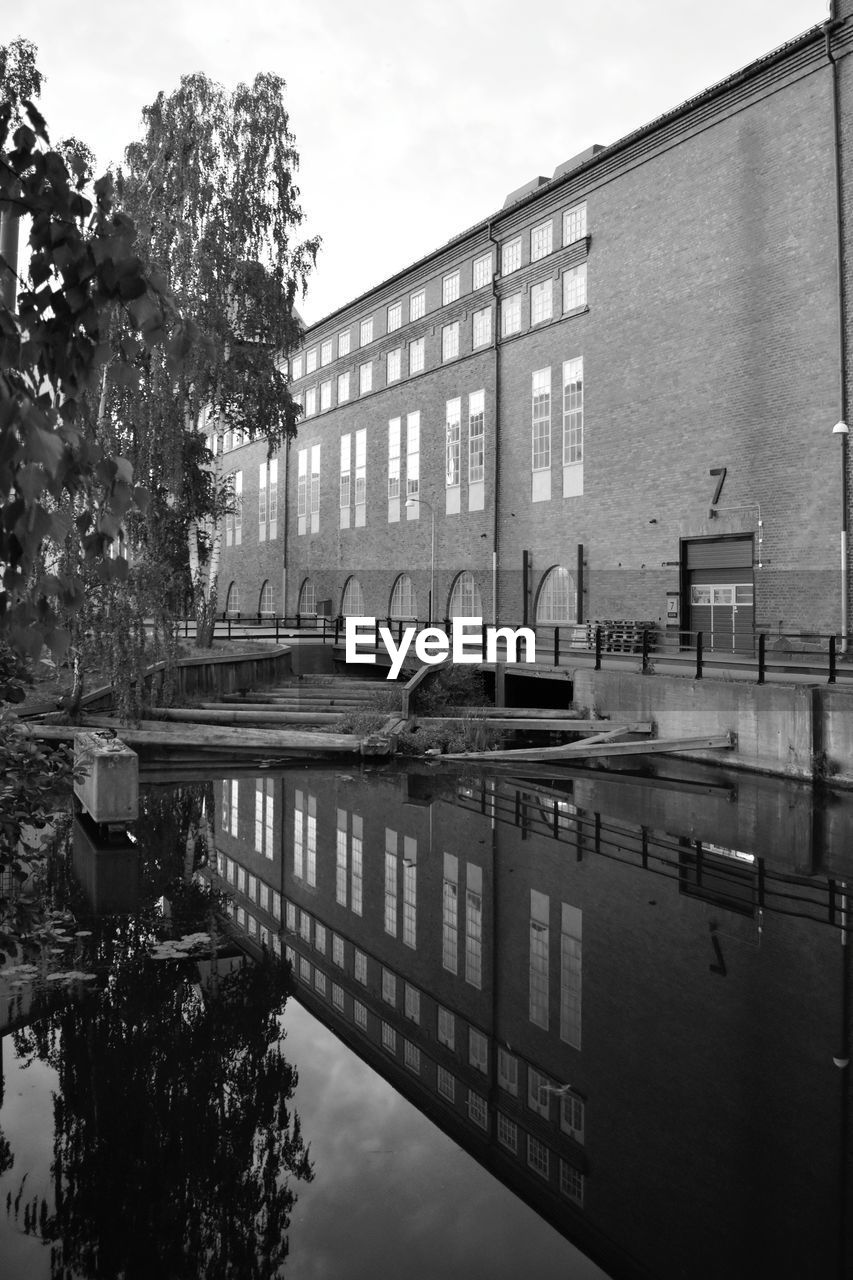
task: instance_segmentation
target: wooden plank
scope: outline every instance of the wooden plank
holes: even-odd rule
[[[230,708],[209,710],[200,708],[178,709],[154,709],[152,716],[157,721],[238,726],[282,726],[307,723],[328,724],[337,723],[341,718],[342,712],[315,711],[308,709],[304,711],[282,711],[272,712],[237,710]]]
[[[76,734],[87,728],[110,727],[128,746],[226,750],[253,750],[276,754],[315,755],[341,754],[358,755],[361,750],[361,738],[355,735],[302,731],[291,729],[271,730],[198,725],[186,726],[147,721],[136,727],[121,726],[105,717],[89,717],[85,726],[28,725],[27,729],[33,736],[45,741],[73,741]]]
[[[612,721],[585,721],[550,719],[549,720],[508,718],[496,715],[487,717],[487,722],[490,727],[505,728],[530,731],[553,732],[569,732],[584,733],[604,727],[610,732],[647,734],[652,732],[652,722],[640,722],[633,724],[614,725]],[[427,724],[435,721],[472,724],[477,722],[468,717],[442,715],[433,718],[427,717],[415,717],[419,722]]]
[[[501,707],[489,705],[485,706],[451,706],[446,709],[445,718],[495,718],[552,719],[571,719],[577,724],[604,728],[612,724],[611,720],[604,718],[593,720],[573,716],[570,708],[561,709],[529,707]]]
[[[442,760],[481,760],[496,763],[506,760],[524,759],[550,761],[608,756],[721,749],[730,749],[735,745],[731,733],[692,738],[652,739],[638,742],[586,744],[582,742],[551,747],[514,749],[500,751],[465,753],[448,753],[442,756]]]

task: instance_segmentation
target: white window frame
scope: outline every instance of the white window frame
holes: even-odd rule
[[[401,379],[402,361],[402,348],[398,347],[388,352],[386,356],[386,383],[391,384]]]
[[[459,335],[460,325],[459,321],[455,321],[442,327],[442,361],[445,362],[458,358],[459,354]]]
[[[564,270],[562,284],[562,299],[563,313],[568,314],[585,308],[587,304],[587,263],[581,263],[575,267]]]
[[[319,412],[326,412],[331,409],[332,399],[332,385],[331,378],[320,383],[319,394]]]
[[[423,287],[410,295],[410,322],[424,317],[426,313],[426,292]]]
[[[348,370],[339,374],[337,380],[337,401],[339,405],[347,402],[350,398],[350,371]]]
[[[425,367],[425,337],[420,337],[409,342],[409,373],[412,374],[422,372]]]
[[[474,260],[472,271],[472,288],[475,290],[485,287],[491,283],[493,274],[493,256],[491,252],[480,256]]]
[[[320,350],[320,363],[321,367],[331,363],[332,359],[333,346],[332,339],[327,339],[322,342]]]
[[[351,330],[348,329],[338,334],[338,354],[339,358],[348,355],[351,350]]]
[[[387,332],[393,332],[402,327],[402,300],[389,305],[387,311]]]
[[[551,366],[532,372],[531,393],[531,414],[532,468],[534,472],[551,470]]]
[[[442,280],[442,304],[446,306],[451,304],[460,297],[460,273],[458,269],[445,275]]]
[[[359,365],[359,394],[364,395],[372,392],[372,360]]]
[[[538,282],[531,287],[531,325],[541,324],[551,320],[553,315],[553,282],[550,276],[547,280]]]
[[[510,336],[521,331],[521,294],[517,293],[501,299],[501,332],[504,337]]]
[[[587,237],[587,206],[584,200],[564,211],[562,220],[563,226],[563,245],[567,246]]]
[[[530,258],[531,262],[537,261],[551,254],[553,250],[553,217],[538,224],[531,229],[531,243]]]
[[[521,236],[517,236],[501,245],[501,276],[508,276],[521,268]]]
[[[306,374],[313,373],[317,367],[318,352],[316,346],[307,351],[306,356]]]
[[[360,347],[364,347],[373,342],[373,317],[371,316],[361,320],[359,327],[359,343]]]
[[[491,322],[492,308],[488,306],[477,311],[473,314],[472,327],[472,347],[476,349],[491,344],[492,326]]]

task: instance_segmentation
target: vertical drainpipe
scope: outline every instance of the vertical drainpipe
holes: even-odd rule
[[[832,31],[836,23],[837,3],[833,0],[830,19],[824,28],[825,48],[831,74],[832,126],[836,256],[836,278],[838,321],[838,394],[840,423],[846,423],[846,398],[845,295],[843,229],[842,167],[839,116],[839,84],[837,63],[831,48]],[[848,440],[846,432],[841,434],[841,499],[842,505],[840,539],[841,567],[841,649],[844,654],[848,651]]]
[[[493,626],[498,624],[498,577],[500,466],[501,372],[498,333],[500,320],[498,296],[496,284],[499,259],[499,246],[493,235],[493,223],[489,222],[488,236],[495,249],[495,258],[492,279],[492,291],[494,302],[494,323],[493,332],[495,400],[494,423],[494,488],[493,505],[494,511],[492,565],[492,598],[493,602],[492,617]]]
[[[283,594],[282,598],[283,614],[286,620],[287,611],[288,544],[289,502],[290,462],[291,440],[288,435],[285,444],[284,460],[285,466],[285,473],[282,486],[284,499],[283,508],[283,549],[282,582]]]

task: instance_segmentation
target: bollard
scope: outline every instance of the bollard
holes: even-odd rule
[[[758,676],[757,680],[758,684],[764,684],[766,672],[766,634],[760,633],[758,637]]]
[[[701,679],[703,674],[703,632],[697,632],[696,643],[696,668],[695,679]]]
[[[602,630],[600,626],[596,626],[595,635],[595,660],[594,669],[597,671],[601,670],[602,652]]]
[[[829,637],[829,664],[828,683],[832,684],[836,683],[836,675],[837,671],[836,664],[836,637],[834,634]]]

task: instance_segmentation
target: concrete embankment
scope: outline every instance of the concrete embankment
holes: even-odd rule
[[[853,786],[853,693],[826,685],[764,684],[716,680],[703,681],[657,674],[649,675],[609,670],[577,669],[573,674],[573,703],[615,720],[653,721],[657,738],[731,732],[735,737],[734,749],[727,754],[726,765],[807,780],[823,777],[837,785]],[[695,759],[713,759],[710,753],[696,752]]]

